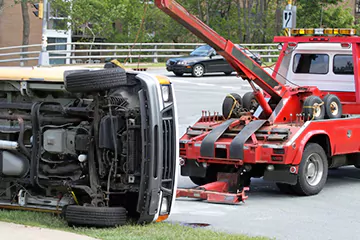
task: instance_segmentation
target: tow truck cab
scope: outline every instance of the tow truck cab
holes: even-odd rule
[[[360,53],[360,37],[355,36],[353,29],[301,29],[294,29],[292,36],[275,37],[274,42],[279,42],[280,56],[271,76],[284,86],[273,86],[271,90],[282,94],[278,102],[272,95],[265,93],[266,100],[270,107],[271,114],[267,115],[261,104],[257,106],[253,113],[243,108],[248,97],[235,94],[226,97],[223,103],[223,114],[219,116],[202,116],[194,125],[190,127],[180,140],[181,174],[189,177],[195,184],[202,185],[216,181],[218,172],[238,173],[240,190],[249,186],[251,177],[262,177],[266,180],[275,182],[281,191],[302,195],[316,195],[322,190],[327,180],[328,169],[349,165],[360,166],[360,143],[359,139],[360,131],[360,95],[358,70]]]
[[[355,92],[354,69],[353,62],[352,45],[348,43],[322,43],[298,43],[291,52],[291,53],[283,57],[278,73],[275,73],[277,79],[284,84],[295,86],[315,86],[322,91],[327,91],[338,96],[343,101],[355,102]],[[278,46],[282,48],[282,44]]]

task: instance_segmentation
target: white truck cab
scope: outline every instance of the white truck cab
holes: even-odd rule
[[[352,51],[351,44],[345,43],[298,43],[293,45],[293,50],[288,53],[284,58],[277,75],[277,79],[283,83],[288,85],[299,86],[317,86],[321,91],[338,92],[354,92],[355,90],[354,76]]]

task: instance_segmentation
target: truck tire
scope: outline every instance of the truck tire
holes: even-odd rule
[[[325,108],[324,103],[321,98],[317,96],[312,95],[308,97],[307,97],[304,102],[303,105],[303,112],[305,115],[305,120],[319,120],[324,119],[325,115]]]
[[[259,104],[256,98],[255,97],[253,92],[249,92],[245,93],[242,99],[243,99],[243,104],[244,108],[248,110],[249,111],[255,111],[259,105]]]
[[[65,76],[65,87],[67,91],[74,93],[97,92],[105,91],[125,85],[127,82],[127,78],[126,71],[121,68],[108,68],[106,69],[97,70],[93,71],[75,72]]]
[[[303,154],[301,162],[299,168],[296,185],[293,186],[294,191],[299,195],[306,196],[315,195],[319,193],[323,188],[327,180],[328,172],[328,163],[326,154],[323,148],[319,144],[315,143],[309,143],[305,148]]]
[[[327,94],[323,99],[323,100],[325,107],[325,118],[329,119],[340,118],[341,118],[342,114],[342,105],[340,99],[335,95],[331,94]]]
[[[127,213],[125,208],[121,207],[99,207],[87,206],[71,205],[67,205],[63,210],[63,215],[65,219],[69,225],[81,226],[102,227],[114,227],[123,225],[126,223]]]
[[[235,93],[230,93],[230,94],[226,96],[223,102],[222,109],[222,114],[226,119],[231,118],[240,117],[238,116],[240,115],[236,114],[239,110],[239,108],[242,108],[242,99],[240,95]],[[234,108],[234,98],[237,102]],[[232,116],[229,116],[230,115]]]

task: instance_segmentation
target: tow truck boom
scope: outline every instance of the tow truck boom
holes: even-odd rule
[[[173,0],[155,0],[156,6],[205,42],[215,49],[218,53],[224,57],[227,61],[235,70],[241,78],[248,81],[251,86],[260,105],[268,116],[271,114],[272,110],[262,94],[257,90],[252,82],[256,84],[271,96],[272,103],[278,104],[287,90],[287,88],[273,77],[254,61],[250,58],[238,48],[229,40],[225,39],[196,17],[191,14],[177,2]]]

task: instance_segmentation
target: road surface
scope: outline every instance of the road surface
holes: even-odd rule
[[[177,199],[175,208],[169,220],[170,222],[189,223],[203,223],[210,224],[209,228],[234,233],[239,233],[251,235],[272,237],[278,239],[305,240],[356,239],[360,232],[360,218],[356,216],[360,210],[360,170],[352,167],[348,167],[330,171],[329,179],[323,191],[318,196],[304,197],[298,197],[281,194],[274,184],[258,179],[253,180],[248,200],[244,204],[236,206],[213,204],[186,199]],[[221,104],[227,93],[235,92],[241,95],[252,90],[244,80],[237,79],[235,75],[228,77],[223,74],[217,74],[206,76],[202,78],[194,78],[190,76],[176,77],[165,70],[149,70],[152,72],[165,75],[171,78],[174,85],[177,99],[180,129],[180,136],[184,133],[187,127],[197,121],[201,115],[201,110],[207,110],[221,112]],[[185,177],[180,177],[179,187],[193,187],[192,181]]]

